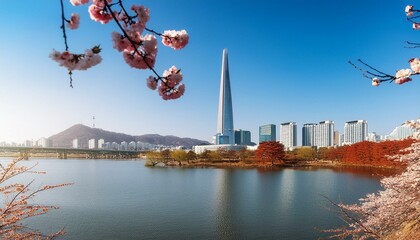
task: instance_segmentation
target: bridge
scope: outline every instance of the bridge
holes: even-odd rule
[[[54,157],[61,159],[67,159],[70,154],[74,157],[94,159],[122,159],[139,158],[143,151],[119,150],[93,149],[69,148],[53,148],[31,147],[22,147],[0,146],[0,156],[10,153],[15,154],[19,157],[26,159],[32,156],[40,155]]]

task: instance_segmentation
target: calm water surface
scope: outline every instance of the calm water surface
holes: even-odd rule
[[[39,159],[31,159],[24,164],[38,163],[36,169],[48,171],[46,175],[38,175],[26,174],[18,179],[28,181],[36,178],[34,186],[71,182],[76,183],[71,186],[57,189],[38,195],[35,202],[59,206],[60,210],[54,210],[43,216],[31,219],[31,226],[51,232],[64,226],[68,233],[63,239],[316,239],[323,236],[317,229],[339,227],[342,223],[337,213],[331,210],[331,205],[320,195],[324,195],[338,202],[353,203],[366,194],[380,189],[379,178],[372,170],[359,168],[335,169],[287,169],[275,171],[232,169],[200,169],[150,168],[144,167],[144,161],[77,160]]]

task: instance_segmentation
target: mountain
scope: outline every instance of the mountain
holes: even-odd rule
[[[149,134],[137,136],[134,136],[126,134],[113,132],[97,128],[92,128],[81,124],[77,124],[65,130],[48,138],[53,141],[53,147],[71,148],[73,139],[78,139],[80,147],[87,147],[89,139],[103,139],[107,142],[115,142],[120,143],[124,141],[129,142],[133,141],[137,142],[138,141],[152,144],[168,146],[183,146],[187,148],[191,148],[192,146],[197,145],[210,144],[206,141],[190,138],[182,138],[174,136],[163,136],[156,134]]]

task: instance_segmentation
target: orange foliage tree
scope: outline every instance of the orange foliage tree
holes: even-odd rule
[[[324,158],[330,160],[337,160],[344,163],[353,164],[369,165],[386,166],[397,165],[402,163],[396,162],[388,158],[388,156],[393,155],[399,154],[401,150],[407,148],[413,143],[414,139],[405,139],[403,140],[386,141],[377,143],[373,142],[366,141],[357,143],[351,145],[328,149],[324,155]]]
[[[283,163],[283,159],[285,156],[284,145],[278,142],[274,141],[268,141],[260,143],[255,153],[255,159],[258,161],[263,161],[264,164],[266,160],[267,161],[271,161],[272,166],[276,162],[278,162]]]

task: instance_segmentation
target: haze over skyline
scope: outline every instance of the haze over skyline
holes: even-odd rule
[[[120,53],[112,48],[111,32],[118,30],[113,22],[103,25],[90,20],[86,6],[73,7],[65,0],[66,16],[77,11],[81,16],[80,30],[68,31],[69,50],[79,52],[96,44],[101,44],[103,62],[94,68],[73,74],[73,88],[69,88],[68,72],[47,57],[53,49],[64,51],[64,42],[62,37],[59,1],[38,0],[29,2],[7,1],[0,10],[0,24],[3,38],[0,48],[0,141],[18,142],[50,136],[79,123],[91,126],[94,115],[96,127],[111,131],[137,135],[153,133],[195,138],[209,141],[216,132],[222,50],[227,47],[229,54],[229,66],[235,129],[251,130],[253,142],[258,142],[258,126],[270,123],[297,122],[299,134],[303,124],[328,120],[334,120],[336,130],[343,132],[344,122],[359,119],[368,120],[369,130],[385,136],[404,121],[419,118],[420,88],[419,77],[414,76],[412,82],[397,86],[393,83],[375,87],[347,62],[361,59],[391,75],[401,68],[409,68],[407,61],[420,55],[417,49],[405,49],[404,41],[420,42],[420,32],[412,30],[411,23],[406,20],[404,10],[406,4],[417,4],[412,1],[393,1],[361,0],[341,2],[333,1],[288,0],[282,1],[269,0],[265,1],[179,1],[175,2],[146,0],[126,1],[128,6],[134,3],[150,7],[151,17],[148,26],[157,31],[187,29],[191,40],[185,49],[176,52],[159,44],[156,70],[160,73],[174,65],[182,69],[186,86],[186,94],[177,100],[165,101],[146,87],[146,79],[151,71],[133,69],[126,65]]]

